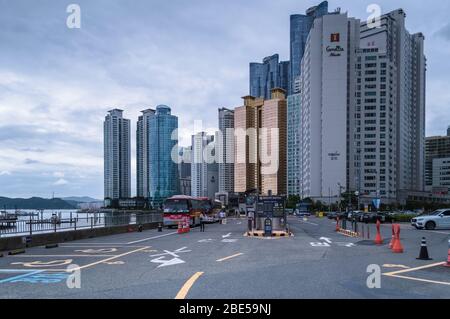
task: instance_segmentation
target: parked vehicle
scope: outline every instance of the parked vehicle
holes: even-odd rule
[[[440,229],[450,229],[450,209],[441,209],[435,211],[428,215],[423,215],[416,217],[411,220],[411,225],[417,229],[425,229],[429,230]]]
[[[330,212],[327,214],[327,218],[330,219],[336,219],[336,218],[338,214],[337,212]]]

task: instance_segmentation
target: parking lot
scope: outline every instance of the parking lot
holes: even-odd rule
[[[447,258],[450,231],[419,231],[406,224],[401,224],[401,241],[406,251],[402,254],[395,254],[387,247],[391,237],[391,226],[387,224],[380,226],[385,245],[374,246],[375,225],[370,225],[371,239],[347,237],[335,232],[335,221],[313,217],[306,220],[290,216],[289,223],[294,236],[289,238],[256,238],[244,237],[247,223],[245,219],[229,219],[226,225],[215,224],[207,225],[204,234],[197,227],[186,234],[179,234],[173,230],[135,232],[64,243],[55,248],[38,247],[26,249],[25,254],[0,257],[0,298],[226,298],[402,298],[450,298],[450,269],[443,266]],[[368,265],[377,265],[381,268],[380,287],[371,289],[367,286]],[[429,253],[433,261],[418,260],[421,237],[426,237]],[[81,274],[75,281],[81,288],[68,288],[67,279],[74,273]],[[66,271],[69,264],[73,272]]]

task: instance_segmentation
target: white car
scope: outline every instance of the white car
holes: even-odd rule
[[[441,229],[450,229],[450,209],[441,209],[437,210],[430,214],[416,217],[411,220],[411,224],[418,229],[422,229],[424,228],[428,230]]]

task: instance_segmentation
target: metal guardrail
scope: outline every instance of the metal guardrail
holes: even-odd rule
[[[10,237],[28,235],[57,232],[85,229],[90,229],[117,226],[136,225],[163,221],[162,213],[149,213],[147,214],[131,214],[92,216],[58,219],[35,219],[31,218],[28,220],[4,221],[0,220],[0,237]]]

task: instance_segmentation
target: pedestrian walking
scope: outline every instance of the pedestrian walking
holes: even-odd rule
[[[203,232],[205,231],[205,216],[203,212],[202,212],[200,216],[200,231]]]
[[[225,212],[222,210],[221,210],[219,214],[220,218],[220,224],[224,224],[224,220],[226,216]]]

